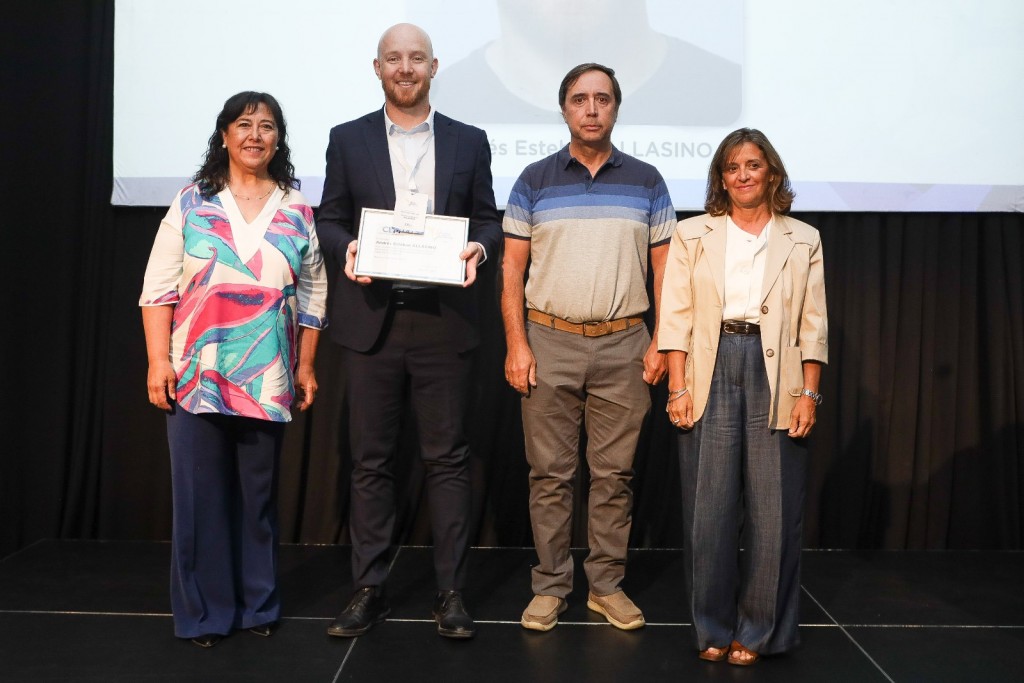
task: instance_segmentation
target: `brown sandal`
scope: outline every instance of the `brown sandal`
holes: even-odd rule
[[[745,647],[737,641],[733,641],[729,650],[728,663],[739,666],[751,666],[757,663],[760,658],[759,654]],[[739,659],[733,656],[735,653],[745,653],[751,657],[748,659]]]
[[[700,659],[712,662],[720,662],[728,657],[731,649],[730,646],[726,646],[720,647],[716,646],[712,646],[701,651],[698,655]],[[712,652],[712,650],[716,650],[718,652]]]

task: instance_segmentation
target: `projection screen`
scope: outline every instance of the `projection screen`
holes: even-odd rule
[[[655,165],[666,179],[677,210],[701,210],[709,161],[720,140],[743,125],[764,130],[783,157],[797,193],[794,211],[1024,211],[1024,3],[1017,0],[871,0],[828,4],[815,0],[715,0],[429,0],[368,3],[343,0],[178,0],[172,3],[120,0],[115,9],[114,205],[166,206],[198,167],[217,114],[226,98],[242,90],[267,91],[282,102],[302,191],[317,205],[321,194],[329,128],[383,106],[383,96],[372,66],[379,36],[389,25],[409,20],[429,32],[440,67],[430,92],[436,110],[485,129],[491,142],[495,197],[502,208],[521,169],[569,142],[556,100],[560,78],[577,63],[597,61],[616,69],[624,94],[612,141],[620,149]]]

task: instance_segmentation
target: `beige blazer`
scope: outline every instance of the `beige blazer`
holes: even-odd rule
[[[803,389],[802,361],[827,362],[827,316],[822,253],[818,231],[809,224],[777,214],[769,235],[762,292],[760,325],[762,345],[771,394],[769,423],[773,429],[788,429],[791,412]],[[660,351],[678,350],[687,352],[685,380],[694,402],[694,421],[700,419],[706,408],[717,355],[723,311],[726,234],[726,217],[706,214],[679,222],[672,237],[665,271],[660,308],[658,338]]]

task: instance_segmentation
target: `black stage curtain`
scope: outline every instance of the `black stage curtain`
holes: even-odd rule
[[[163,417],[146,402],[146,361],[137,298],[152,239],[165,208],[115,208],[111,206],[113,2],[16,3],[3,23],[5,182],[13,201],[5,217],[7,291],[3,356],[6,360],[0,469],[0,558],[40,538],[167,539],[170,526],[169,472]],[[798,214],[821,230],[825,253],[831,348],[816,432],[812,437],[805,537],[807,547],[910,549],[1022,549],[1024,471],[1024,214]],[[482,283],[489,306],[477,366],[473,424],[476,545],[530,546],[527,481],[517,397],[503,382],[504,345],[494,279]],[[289,426],[279,489],[283,536],[285,542],[342,543],[347,542],[347,429],[337,350],[324,338],[317,363],[321,391],[316,406]],[[679,482],[673,435],[664,416],[665,386],[654,391],[654,408],[637,450],[632,547],[680,547]],[[402,429],[398,474],[400,543],[429,543],[429,527],[411,422]],[[586,468],[578,476],[577,511],[586,510]],[[575,544],[586,545],[585,515],[579,514],[574,532]],[[188,106],[172,93],[157,106]],[[200,153],[204,141],[184,141]]]

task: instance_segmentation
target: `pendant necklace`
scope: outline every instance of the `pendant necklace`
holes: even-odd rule
[[[271,194],[276,187],[276,185],[272,185],[268,191],[262,195],[254,198],[237,194],[232,190],[228,184],[228,189],[235,198],[248,201],[253,200],[259,201],[265,198]]]

